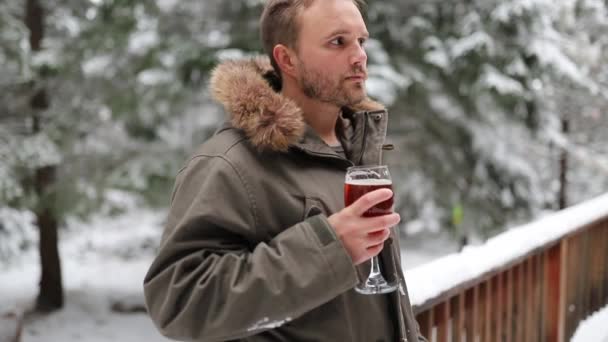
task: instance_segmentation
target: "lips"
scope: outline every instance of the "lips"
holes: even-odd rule
[[[358,81],[365,81],[367,78],[367,76],[363,74],[359,74],[361,75],[354,75],[346,77],[347,80]]]

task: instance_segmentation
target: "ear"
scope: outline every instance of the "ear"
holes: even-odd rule
[[[294,78],[297,73],[296,60],[297,62],[297,56],[293,50],[286,46],[281,44],[277,44],[273,50],[273,56],[279,67],[284,75],[288,75]]]

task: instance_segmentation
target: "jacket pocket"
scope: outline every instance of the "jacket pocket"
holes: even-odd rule
[[[305,197],[304,214],[302,219],[304,220],[310,217],[322,214],[326,214],[326,213],[322,204],[320,200],[313,198],[309,197]]]
[[[306,197],[305,200],[305,207],[303,221],[319,215],[326,215],[327,217],[328,212],[324,208],[322,202],[316,198]],[[317,224],[313,226],[314,232],[319,240],[322,246],[326,246],[336,241],[336,237],[334,232],[333,232],[332,228],[328,228],[326,224]],[[312,220],[315,221],[320,222],[317,218]]]

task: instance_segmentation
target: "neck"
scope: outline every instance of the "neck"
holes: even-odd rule
[[[336,123],[341,110],[338,106],[320,101],[309,97],[304,94],[299,87],[292,82],[284,82],[282,90],[283,95],[293,100],[303,111],[304,119],[308,125],[310,125],[324,142],[331,146],[340,144],[336,134]]]

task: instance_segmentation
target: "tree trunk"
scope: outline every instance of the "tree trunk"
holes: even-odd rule
[[[53,204],[52,195],[54,185],[56,181],[56,166],[45,166],[34,171],[34,183],[39,202],[35,212],[40,235],[39,250],[41,266],[40,291],[36,303],[36,311],[51,311],[61,308],[64,302],[61,269],[58,248],[58,220],[52,208]],[[40,51],[44,35],[44,10],[38,0],[27,0],[26,6],[25,21],[30,33],[29,40],[32,51]],[[36,91],[30,102],[33,115],[33,135],[41,132],[41,113],[49,107],[48,97],[45,88]]]
[[[37,192],[42,202],[36,212],[37,222],[40,237],[39,250],[41,268],[40,289],[36,303],[36,310],[47,312],[62,308],[64,300],[63,295],[62,276],[60,260],[58,248],[58,221],[55,214],[48,203],[47,190],[55,181],[56,166],[48,166],[36,170],[35,176],[35,180]]]
[[[568,165],[568,153],[566,148],[563,148],[561,152],[560,161],[560,165],[559,180],[560,184],[558,204],[560,210],[567,207],[567,189],[568,181],[567,177]],[[566,118],[562,118],[562,132],[564,135],[568,135],[570,130],[569,127],[569,120]]]

